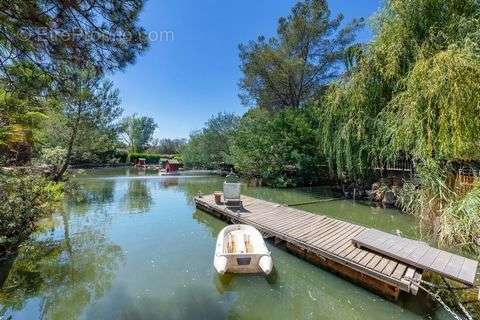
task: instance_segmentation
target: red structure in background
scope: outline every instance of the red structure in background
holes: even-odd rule
[[[165,169],[167,173],[171,172],[175,172],[178,171],[181,166],[181,164],[178,160],[172,159],[170,159],[165,162]]]

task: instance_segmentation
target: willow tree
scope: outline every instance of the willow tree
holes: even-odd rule
[[[383,109],[387,100],[391,95],[392,90],[387,81],[385,81],[373,62],[363,58],[353,70],[351,77],[347,80],[338,81],[330,86],[322,100],[321,111],[319,115],[321,122],[319,136],[320,146],[327,159],[332,173],[341,176],[347,175],[351,178],[363,178],[373,163],[378,159],[379,147],[377,141],[380,137],[375,130],[377,116]]]
[[[428,57],[421,57],[408,76],[402,83],[404,90],[395,96],[381,115],[386,124],[382,126],[388,134],[387,138],[391,138],[390,143],[393,150],[407,150],[414,156],[418,158],[430,158],[450,160],[472,160],[480,158],[480,81],[480,58],[469,48],[452,47]]]
[[[355,20],[343,27],[343,15],[332,17],[326,0],[306,0],[296,4],[292,9],[290,15],[279,19],[276,37],[269,38],[259,37],[257,41],[251,41],[240,46],[241,69],[244,77],[240,80],[241,97],[244,104],[248,106],[258,106],[277,111],[289,107],[297,108],[303,105],[305,101],[319,94],[327,83],[339,75],[342,71],[338,66],[344,57],[345,49],[354,41],[356,29],[361,25],[363,20]]]
[[[378,131],[383,133],[381,142],[385,147],[385,153],[391,155],[402,151],[407,152],[419,161],[420,189],[413,193],[412,202],[404,206],[405,210],[416,214],[425,222],[423,226],[432,234],[434,240],[441,244],[462,246],[469,249],[478,248],[473,244],[480,241],[480,186],[478,182],[466,190],[457,183],[453,176],[455,168],[466,163],[474,163],[480,159],[480,84],[478,80],[480,76],[479,14],[480,8],[478,1],[437,1],[429,0],[430,5],[435,5],[436,19],[426,35],[426,40],[418,48],[409,72],[398,83],[398,90],[378,117]],[[406,17],[419,9],[412,6],[399,6]],[[431,12],[425,9],[420,11]]]
[[[393,159],[405,153],[418,161],[421,184],[420,189],[411,188],[413,198],[403,207],[408,211],[418,214],[438,242],[449,244],[471,244],[480,237],[478,225],[480,206],[480,186],[475,184],[468,194],[461,194],[450,181],[456,163],[480,159],[480,121],[478,116],[480,109],[480,32],[480,2],[473,0],[389,0],[375,18],[376,35],[371,43],[366,46],[347,77],[331,86],[325,98],[325,108],[322,114],[321,144],[331,163],[338,173],[345,173],[352,177],[361,177],[376,163]]]
[[[428,157],[449,160],[478,158],[478,130],[479,122],[477,117],[479,100],[478,91],[478,36],[480,6],[477,1],[467,0],[458,1],[422,0],[401,1],[389,0],[375,19],[376,34],[374,39],[362,52],[362,57],[358,59],[349,76],[331,87],[325,99],[326,110],[323,114],[324,125],[322,133],[323,147],[338,171],[358,175],[364,173],[373,163],[395,158],[399,153],[421,158]]]

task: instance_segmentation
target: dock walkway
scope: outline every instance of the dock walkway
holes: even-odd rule
[[[373,229],[368,229],[352,239],[353,243],[360,247],[366,248],[371,250],[391,257],[408,264],[419,268],[437,273],[443,276],[471,286],[474,285],[478,261],[459,256],[445,251],[434,248],[423,242],[399,237],[388,233]]]
[[[264,234],[275,238],[275,242],[284,241],[288,249],[313,262],[324,266],[354,281],[359,282],[373,290],[387,297],[394,299],[398,298],[400,290],[416,294],[418,289],[415,282],[421,279],[422,270],[384,255],[365,248],[357,248],[351,239],[368,230],[368,228],[328,217],[242,195],[243,209],[235,210],[228,208],[224,205],[215,203],[214,195],[205,195],[194,198],[197,207],[233,223],[240,223],[252,225]]]
[[[197,207],[232,223],[241,223],[254,226],[266,237],[273,237],[276,243],[282,242],[286,244],[287,249],[312,262],[323,266],[351,280],[359,283],[391,299],[397,299],[401,291],[417,294],[418,289],[417,283],[421,280],[423,271],[427,270],[440,273],[442,275],[469,285],[474,284],[478,262],[434,248],[423,242],[408,239],[325,216],[242,195],[243,208],[239,209],[228,208],[222,203],[216,204],[213,194],[195,197],[194,201]]]

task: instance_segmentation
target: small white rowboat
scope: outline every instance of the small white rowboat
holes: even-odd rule
[[[221,230],[218,236],[214,260],[214,267],[219,274],[223,274],[227,272],[236,273],[263,273],[267,275],[272,271],[273,265],[271,254],[266,246],[262,236],[259,231],[251,226],[238,224],[236,225],[230,225]]]

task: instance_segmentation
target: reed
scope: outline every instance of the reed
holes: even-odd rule
[[[468,191],[452,179],[452,171],[448,165],[442,165],[430,159],[418,167],[418,174],[422,185],[416,187],[411,183],[406,183],[401,191],[399,205],[404,211],[415,215],[419,218],[422,231],[427,232],[437,245],[445,247],[456,247],[478,258],[480,251],[477,244],[480,238],[480,185],[478,181],[472,184]]]

